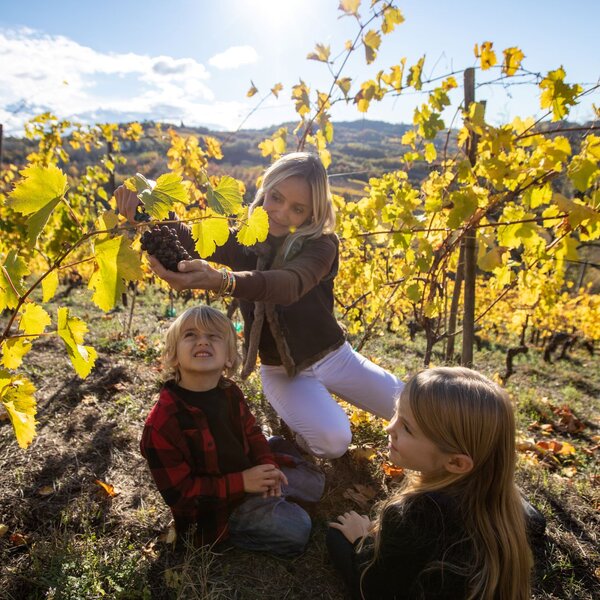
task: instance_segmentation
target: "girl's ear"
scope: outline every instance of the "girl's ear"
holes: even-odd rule
[[[474,464],[472,458],[465,454],[451,454],[444,465],[446,470],[449,472],[457,474],[465,474],[469,472],[473,469]]]
[[[229,359],[227,359],[224,366],[227,368],[231,368],[233,364],[233,361]]]

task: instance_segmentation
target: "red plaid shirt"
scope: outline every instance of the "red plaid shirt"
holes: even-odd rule
[[[161,389],[159,399],[151,411],[146,421],[140,445],[142,454],[147,460],[158,489],[166,503],[170,506],[178,531],[185,531],[191,524],[196,524],[196,532],[203,544],[227,538],[227,521],[232,511],[245,497],[242,472],[221,473],[219,469],[217,448],[206,418],[202,410],[185,402],[166,385]],[[244,451],[254,466],[260,464],[277,464],[266,440],[249,409],[242,392],[232,381],[223,378],[219,385],[229,403],[233,429],[241,435]]]

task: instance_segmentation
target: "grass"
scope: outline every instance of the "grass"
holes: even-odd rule
[[[155,488],[138,449],[140,433],[162,376],[156,359],[170,301],[164,294],[148,291],[138,299],[130,339],[122,336],[130,313],[123,307],[107,316],[89,307],[88,292],[78,289],[69,298],[73,313],[86,317],[91,329],[87,341],[99,351],[97,366],[87,380],[80,380],[74,373],[59,342],[50,337],[36,344],[28,358],[28,373],[38,388],[38,435],[29,450],[19,450],[9,423],[0,422],[0,522],[7,530],[0,538],[0,596],[9,600],[90,598],[174,600],[204,598],[215,600],[282,598],[293,600],[312,598],[344,600],[342,583],[328,562],[324,541],[328,520],[346,510],[359,508],[344,492],[356,482],[370,487],[378,500],[392,489],[395,481],[383,469],[386,441],[381,422],[353,412],[353,449],[342,458],[320,462],[328,480],[325,494],[314,515],[314,531],[306,554],[291,561],[232,549],[221,552],[168,543],[162,540],[171,515]],[[598,454],[599,436],[597,399],[600,395],[600,361],[577,348],[570,359],[547,364],[535,350],[516,360],[516,372],[506,383],[517,408],[519,438],[533,444],[554,442],[574,452],[526,450],[519,454],[518,482],[530,501],[548,517],[547,544],[535,548],[534,599],[539,600],[574,598],[585,600],[600,597]],[[424,343],[419,338],[413,343],[401,336],[386,335],[370,339],[363,352],[403,377],[421,368]],[[256,375],[242,385],[266,432],[277,433],[280,422],[265,401]],[[492,378],[504,368],[504,349],[495,345],[475,355],[476,367]],[[583,427],[569,433],[557,409],[566,406]],[[116,496],[108,496],[95,480],[114,486]],[[180,311],[183,302],[176,299],[175,306]]]

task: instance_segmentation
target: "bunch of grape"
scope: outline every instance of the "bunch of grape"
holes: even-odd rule
[[[181,244],[174,229],[166,225],[155,225],[152,229],[145,232],[141,237],[141,244],[142,250],[155,257],[167,269],[173,271],[178,271],[177,264],[182,260],[190,260],[191,256],[189,254]]]

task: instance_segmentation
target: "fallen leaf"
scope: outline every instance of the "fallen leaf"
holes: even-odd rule
[[[176,539],[177,539],[177,535],[175,527],[174,522],[171,522],[163,531],[158,538],[160,542],[171,544],[175,543]]]
[[[366,510],[370,509],[371,501],[376,493],[371,487],[358,484],[354,484],[354,486],[348,489],[343,493],[343,497],[356,503],[361,509]]]
[[[12,543],[16,546],[22,546],[27,544],[28,542],[26,536],[20,533],[13,533],[9,538]]]
[[[7,525],[1,524],[0,525],[0,538],[5,536],[9,529]]]
[[[572,477],[576,474],[577,470],[575,467],[571,466],[570,467],[566,467],[561,470],[561,473],[566,477],[570,478]]]
[[[37,490],[37,494],[41,496],[48,496],[54,493],[54,487],[51,485],[45,485],[47,486],[43,486]]]
[[[386,476],[394,478],[400,477],[404,475],[404,469],[386,461],[382,465],[382,469]]]
[[[98,486],[99,485],[106,495],[108,497],[112,498],[117,496],[118,494],[115,490],[113,486],[104,482],[100,480],[96,479],[95,482]]]
[[[350,452],[353,459],[360,460],[369,461],[376,456],[376,451],[371,447],[366,446],[359,448],[351,449]]]

